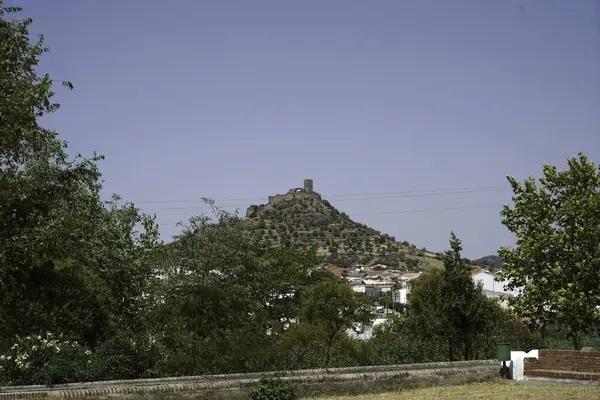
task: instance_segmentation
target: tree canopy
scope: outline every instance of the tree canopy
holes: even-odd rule
[[[448,358],[454,361],[460,353],[464,359],[470,359],[473,354],[473,346],[478,337],[490,321],[488,317],[490,310],[493,306],[491,302],[482,292],[481,286],[476,284],[471,277],[471,269],[461,256],[462,247],[461,242],[452,231],[450,239],[450,249],[443,255],[444,269],[425,273],[422,277],[418,278],[410,295],[410,308],[411,322],[414,328],[429,338],[440,338],[447,342]]]
[[[562,171],[551,165],[543,165],[543,175],[537,180],[533,177],[527,177],[522,184],[510,175],[508,179],[513,191],[513,205],[505,205],[502,211],[502,222],[516,238],[515,248],[503,247],[499,252],[504,264],[501,276],[509,280],[508,288],[522,288],[522,293],[511,300],[517,311],[536,325],[557,324],[566,330],[575,348],[579,348],[581,335],[596,329],[599,323],[600,289],[600,183],[600,169],[582,153],[568,160],[568,169]]]
[[[59,139],[56,132],[41,127],[38,122],[40,118],[59,109],[59,105],[52,102],[54,82],[49,75],[37,76],[39,57],[47,51],[41,35],[37,42],[30,42],[28,29],[32,19],[7,18],[21,9],[0,4],[0,129],[0,261],[0,340],[42,331],[57,331],[89,343],[95,343],[115,329],[127,326],[133,328],[140,322],[140,303],[150,272],[142,260],[157,242],[158,232],[152,219],[140,214],[133,205],[120,203],[118,197],[107,203],[100,199],[100,172],[97,166],[100,156],[70,158],[66,151],[66,143]],[[70,82],[63,85],[72,88]]]

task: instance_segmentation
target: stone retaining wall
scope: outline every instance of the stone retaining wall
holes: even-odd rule
[[[323,394],[351,394],[379,392],[406,387],[449,385],[488,380],[497,377],[499,372],[498,362],[493,360],[445,363],[438,363],[323,369],[261,373],[188,377],[123,381],[97,382],[62,385],[52,388],[36,386],[0,388],[0,400],[50,398],[58,399],[69,398],[83,398],[142,397],[151,398],[158,395],[162,399],[175,396],[179,398],[189,396],[218,399],[225,398],[239,398],[262,377],[278,376],[292,384],[300,396],[309,396]]]

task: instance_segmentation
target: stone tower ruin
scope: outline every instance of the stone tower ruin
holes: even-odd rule
[[[313,191],[313,180],[311,179],[305,179],[304,182],[304,190],[309,193],[312,193]]]

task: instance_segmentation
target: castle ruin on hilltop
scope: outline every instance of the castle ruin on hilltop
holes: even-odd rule
[[[321,200],[321,195],[314,191],[313,186],[313,179],[304,179],[303,187],[299,188],[295,188],[289,189],[286,194],[280,194],[268,197],[268,202],[271,203],[292,198],[298,197],[313,198]]]
[[[279,194],[271,196],[268,196],[268,204],[274,204],[294,198],[310,198],[318,200],[323,200],[320,194],[314,191],[313,180],[311,179],[304,179],[303,187],[290,189],[284,194]],[[247,208],[246,217],[251,218],[256,215],[258,211],[262,208],[262,206],[252,205]]]

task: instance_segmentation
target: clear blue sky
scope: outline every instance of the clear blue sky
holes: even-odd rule
[[[566,158],[580,151],[600,162],[600,6],[596,0],[355,0],[153,1],[8,0],[24,7],[24,15],[34,17],[33,32],[43,31],[53,51],[43,58],[42,68],[56,79],[70,79],[76,87],[73,92],[58,90],[62,109],[44,122],[70,143],[71,152],[104,154],[105,195],[115,192],[157,214],[165,240],[177,231],[173,224],[205,209],[192,201],[204,196],[229,205],[244,206],[301,184],[304,178],[314,178],[315,189],[348,215],[382,213],[354,217],[360,222],[432,250],[445,250],[452,228],[463,240],[466,257],[477,257],[492,253],[513,239],[500,222],[499,207],[389,214],[393,212],[503,204],[510,201],[510,191],[391,198],[344,201],[337,194],[402,192],[506,185],[505,175],[538,175],[544,161],[564,167]],[[180,202],[150,203],[157,200]]]

